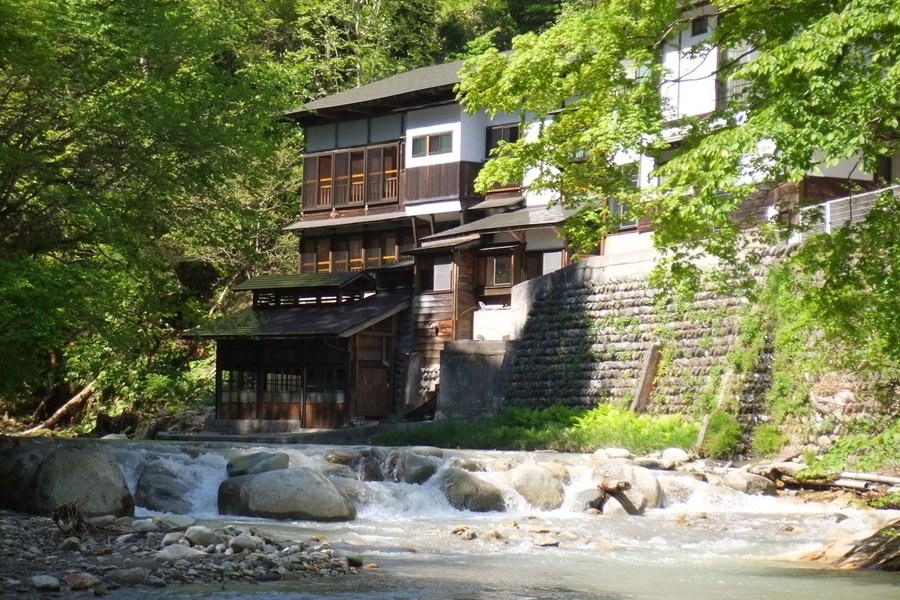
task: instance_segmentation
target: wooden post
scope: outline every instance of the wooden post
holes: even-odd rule
[[[654,342],[645,353],[641,373],[635,395],[630,407],[631,411],[641,412],[645,409],[649,401],[659,367],[662,344],[659,342]]]

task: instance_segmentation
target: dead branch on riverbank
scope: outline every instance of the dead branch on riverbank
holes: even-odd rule
[[[40,430],[50,428],[61,420],[65,416],[79,408],[91,399],[93,395],[96,382],[96,379],[90,382],[80,391],[55,412],[47,419],[38,425],[23,432],[24,435],[30,435]]]

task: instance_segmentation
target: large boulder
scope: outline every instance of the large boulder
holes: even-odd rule
[[[441,479],[441,487],[451,506],[459,510],[466,510],[477,512],[504,511],[506,507],[502,492],[494,485],[465,470],[453,467],[445,469]]]
[[[284,453],[255,452],[250,454],[236,456],[227,462],[226,469],[229,477],[237,477],[242,475],[257,474],[275,470],[286,469],[290,467],[290,460],[288,455]]]
[[[559,478],[547,468],[532,462],[528,462],[517,466],[508,472],[507,476],[512,487],[520,494],[534,507],[541,510],[550,510],[558,508],[562,505],[565,495],[563,485]]]
[[[326,477],[307,468],[293,468],[228,478],[221,483],[218,492],[218,507],[220,514],[225,514],[282,519],[296,519],[320,521],[349,521],[356,517],[356,506]]]
[[[31,500],[27,508],[29,512],[48,513],[65,504],[74,502],[84,516],[112,515],[129,516],[134,514],[134,501],[120,467],[110,455],[99,445],[63,446],[53,451],[41,464],[34,476],[31,492]]]
[[[184,479],[183,475],[168,467],[161,460],[154,460],[147,463],[141,471],[136,488],[135,501],[137,505],[154,511],[181,514],[189,514],[192,509],[191,503],[186,499],[186,494],[192,489],[190,483]]]
[[[438,466],[437,462],[430,458],[408,451],[403,451],[394,453],[391,459],[392,469],[395,481],[413,484],[421,484],[428,480],[437,470]]]
[[[47,443],[30,443],[24,446],[11,447],[0,453],[0,507],[19,512],[30,512],[30,496],[32,489],[32,482],[42,462],[55,450],[55,446]]]
[[[642,514],[646,509],[657,508],[662,505],[662,490],[654,472],[646,468],[634,465],[631,460],[619,458],[613,458],[604,460],[596,460],[592,474],[592,478],[599,483],[605,481],[611,482],[618,481],[628,482],[628,489],[610,497],[603,506],[603,514]]]

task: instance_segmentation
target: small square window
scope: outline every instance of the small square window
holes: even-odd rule
[[[691,23],[691,33],[692,37],[699,36],[708,33],[708,17],[702,16],[694,19]]]

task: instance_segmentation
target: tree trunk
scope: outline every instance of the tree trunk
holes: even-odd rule
[[[90,399],[93,394],[96,379],[89,383],[77,394],[69,400],[44,422],[23,432],[24,435],[29,435],[36,432],[53,426],[71,411],[80,406],[81,404]]]

